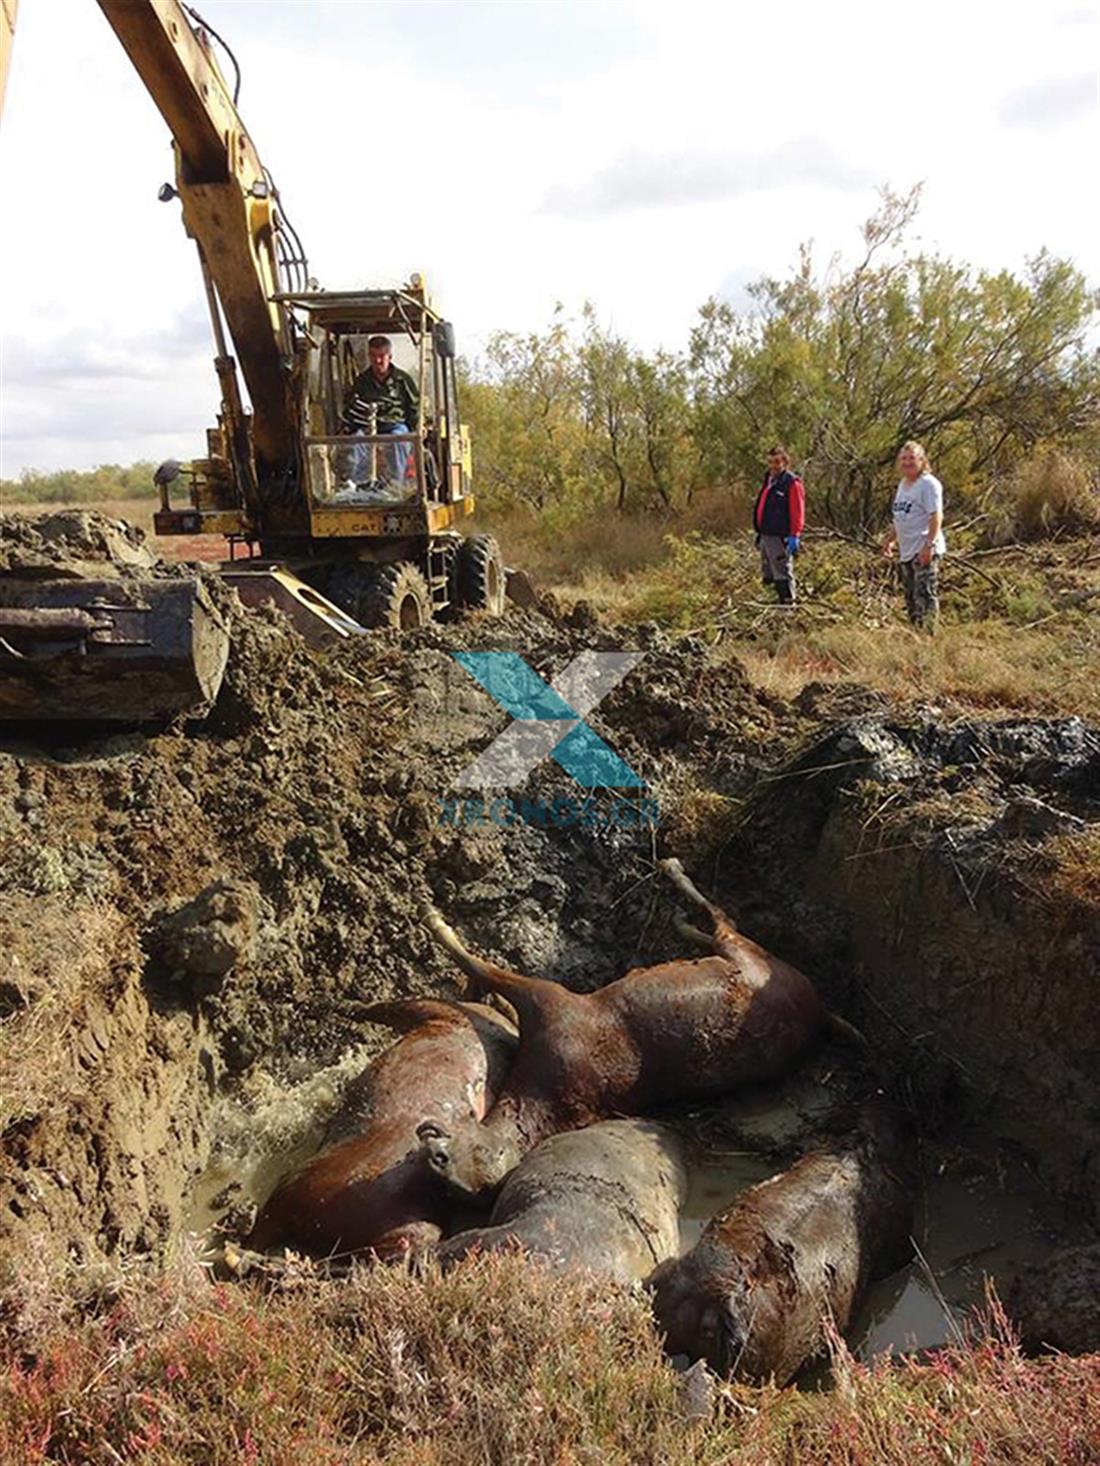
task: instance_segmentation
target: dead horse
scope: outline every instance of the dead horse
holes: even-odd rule
[[[909,1259],[912,1198],[910,1155],[899,1126],[888,1113],[862,1117],[850,1138],[804,1157],[789,1170],[750,1188],[709,1222],[696,1246],[686,1256],[660,1264],[647,1281],[655,1317],[669,1353],[704,1359],[718,1373],[753,1382],[787,1383],[804,1363],[824,1349],[826,1318],[842,1331],[848,1325],[866,1283],[901,1266]]]
[[[660,1262],[676,1256],[679,1249],[678,1215],[687,1187],[683,1143],[670,1127],[641,1119],[618,1119],[550,1137],[526,1155],[505,1181],[486,1226],[460,1233],[442,1244],[437,1255],[445,1269],[467,1256],[516,1248],[554,1270],[577,1269],[624,1283],[642,1282]]]
[[[496,1099],[516,1049],[515,1029],[497,1013],[481,1005],[420,999],[372,1005],[363,1015],[367,1020],[398,1030],[403,1037],[378,1056],[350,1086],[327,1132],[331,1143],[279,1182],[259,1213],[246,1245],[259,1251],[283,1244],[319,1257],[369,1250],[382,1259],[400,1257],[432,1245],[445,1233],[455,1202],[422,1155],[416,1133],[426,1102],[446,1114],[451,1122],[476,1124]]]
[[[591,994],[576,994],[555,982],[519,975],[472,955],[437,911],[427,906],[422,913],[431,933],[468,976],[470,994],[494,993],[507,1000],[518,1016],[521,1040],[515,1062],[496,1104],[483,1123],[450,1124],[425,1105],[419,1133],[429,1163],[453,1188],[479,1197],[492,1193],[524,1154],[551,1133],[581,1128],[612,1115],[638,1115],[664,1103],[712,1098],[744,1084],[773,1078],[786,1072],[830,1018],[808,977],[738,933],[728,915],[698,892],[677,860],[665,860],[660,867],[684,897],[709,915],[712,935],[678,921],[680,932],[709,949],[711,955],[636,969]]]

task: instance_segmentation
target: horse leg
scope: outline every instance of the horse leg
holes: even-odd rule
[[[454,930],[434,907],[426,904],[421,907],[421,917],[437,944],[443,948],[469,979],[468,996],[495,995],[511,1006],[518,1018],[520,1029],[526,1023],[539,1023],[544,1016],[547,1004],[563,997],[564,991],[559,984],[519,974],[491,963],[469,951]]]
[[[717,954],[732,957],[736,951],[738,934],[735,923],[723,909],[706,899],[687,875],[680,861],[674,857],[659,862],[659,868],[668,878],[680,894],[693,905],[707,913],[713,925],[713,933],[709,935],[682,920],[677,920],[677,930],[689,939]]]

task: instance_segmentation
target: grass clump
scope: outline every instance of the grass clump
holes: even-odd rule
[[[726,542],[751,522],[751,501],[741,492],[724,489],[698,492],[682,507],[624,515],[608,507],[543,512],[519,509],[491,515],[484,526],[499,539],[508,562],[534,571],[544,582],[601,600],[628,586],[634,578],[666,563],[673,540],[705,535]]]
[[[902,624],[875,627],[846,623],[775,628],[746,644],[728,643],[756,685],[784,698],[793,698],[810,682],[866,686],[905,701],[950,703],[994,715],[1001,713],[1052,715],[1071,713],[1094,719],[1100,716],[1100,692],[1092,670],[1100,653],[1100,629],[1080,618],[1063,618],[1022,634],[1004,621],[987,620],[970,625],[945,623],[935,639],[917,635]]]
[[[1100,909],[1100,825],[1093,824],[1080,831],[1055,836],[1045,842],[1042,848],[1043,890],[1048,899],[1056,905],[1072,904]]]
[[[515,1257],[501,1257],[450,1274],[415,1277],[399,1269],[358,1269],[344,1280],[323,1279],[303,1264],[269,1294],[209,1285],[192,1276],[163,1277],[153,1286],[133,1287],[97,1318],[71,1314],[28,1349],[28,1339],[9,1350],[0,1384],[0,1462],[104,1462],[124,1458],[210,1463],[227,1462],[518,1462],[672,1459],[684,1434],[676,1376],[665,1367],[638,1297],[585,1280],[552,1278]]]
[[[1036,541],[1059,535],[1082,535],[1100,531],[1100,481],[1094,467],[1090,468],[1082,458],[1057,450],[1051,450],[1025,459],[1019,464],[1009,480],[1003,505],[991,518],[987,538],[991,544],[1002,544],[1011,540]]]
[[[35,1336],[12,1324],[0,1374],[0,1463],[156,1461],[160,1463],[292,1462],[305,1466],[379,1462],[466,1466],[472,1463],[636,1463],[763,1466],[779,1461],[878,1466],[984,1461],[1026,1466],[1094,1460],[1100,1441],[1100,1358],[1025,1360],[995,1303],[970,1338],[920,1361],[859,1363],[833,1338],[833,1390],[810,1393],[700,1381],[691,1386],[665,1362],[642,1295],[578,1275],[553,1275],[512,1254],[478,1259],[446,1275],[360,1267],[344,1279],[324,1278],[305,1265],[293,1266],[270,1291],[210,1285],[189,1269],[105,1291],[99,1307],[43,1312]]]

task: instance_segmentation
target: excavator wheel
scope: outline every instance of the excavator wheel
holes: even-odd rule
[[[459,547],[457,574],[458,601],[463,608],[488,611],[492,615],[499,615],[504,611],[506,579],[500,548],[495,539],[488,535],[478,535],[464,539]]]
[[[328,598],[365,627],[409,630],[425,624],[432,619],[432,601],[426,580],[420,570],[410,562],[383,564],[359,561],[338,566],[330,573],[327,589]]]
[[[365,627],[410,630],[427,624],[432,618],[432,599],[425,577],[417,566],[408,561],[376,566],[377,574],[361,598],[359,620]]]

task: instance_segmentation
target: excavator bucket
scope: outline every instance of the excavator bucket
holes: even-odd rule
[[[144,578],[122,579],[0,579],[0,719],[141,721],[185,713],[202,713],[214,702],[223,676],[229,651],[229,631],[203,583],[191,578]]]

